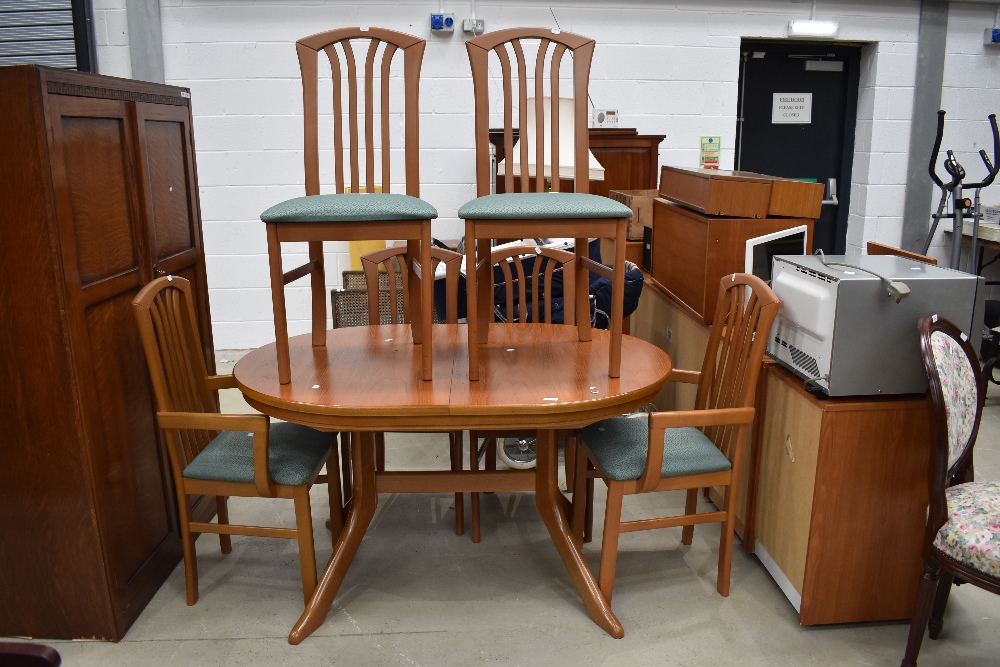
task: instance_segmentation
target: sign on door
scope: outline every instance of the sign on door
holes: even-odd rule
[[[812,93],[773,93],[772,124],[811,124]]]

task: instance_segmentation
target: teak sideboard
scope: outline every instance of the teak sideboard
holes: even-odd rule
[[[181,558],[169,470],[154,421],[154,404],[143,353],[129,304],[141,286],[163,272],[186,277],[195,285],[203,344],[210,372],[215,372],[210,319],[194,157],[189,93],[187,89],[33,66],[0,67],[0,144],[5,150],[0,166],[0,313],[0,410],[5,428],[0,481],[0,636],[120,639]],[[206,519],[214,514],[214,500],[196,502],[196,514]]]

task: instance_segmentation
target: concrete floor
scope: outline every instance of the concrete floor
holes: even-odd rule
[[[232,554],[223,556],[213,535],[197,540],[201,600],[193,607],[186,606],[183,566],[179,565],[120,643],[50,641],[69,666],[306,664],[367,665],[580,664],[625,665],[899,665],[909,623],[895,622],[800,628],[796,613],[755,557],[735,548],[730,597],[722,598],[715,588],[719,525],[698,526],[692,546],[681,546],[679,528],[631,534],[622,537],[613,608],[627,631],[623,640],[612,639],[590,621],[536,511],[532,494],[483,495],[483,539],[479,545],[455,534],[452,496],[380,495],[378,511],[324,625],[298,647],[287,644],[287,634],[303,608],[297,550],[293,541],[234,536]],[[952,592],[939,641],[924,640],[920,665],[996,664],[1000,650],[1000,597],[964,585]],[[445,436],[390,436],[387,459],[396,468],[447,467],[447,445]],[[978,479],[1000,479],[1000,399],[990,399],[976,452]],[[295,525],[290,501],[233,498],[230,505],[232,521]],[[648,511],[682,511],[682,493],[633,496],[625,501],[626,518]],[[312,492],[318,563],[325,564],[330,554],[329,532],[322,526],[329,508],[321,485]],[[595,541],[584,548],[585,557],[597,571],[604,486],[597,483]],[[237,391],[228,391],[223,410],[248,412]],[[222,352],[219,371],[235,358],[236,353]],[[413,446],[417,439],[430,441],[427,446]]]

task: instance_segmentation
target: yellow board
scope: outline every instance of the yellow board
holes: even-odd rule
[[[350,270],[357,271],[362,269],[360,261],[360,257],[366,253],[385,248],[387,243],[383,240],[366,240],[362,241],[349,241]],[[380,185],[375,185],[375,193],[381,193],[382,189]],[[366,188],[363,186],[358,189],[362,193],[366,192]],[[351,192],[353,188],[347,187],[344,192]]]
[[[366,253],[381,249],[386,247],[386,242],[383,240],[366,240],[362,241],[349,241],[350,269],[356,271],[361,270],[360,257]]]

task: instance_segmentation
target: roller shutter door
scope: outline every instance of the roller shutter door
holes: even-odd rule
[[[92,71],[94,62],[93,51],[92,12],[89,0],[0,0],[0,66],[34,63],[54,67]]]

